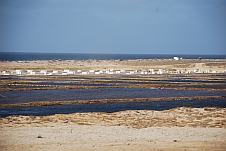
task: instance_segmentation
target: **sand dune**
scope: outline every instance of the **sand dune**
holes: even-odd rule
[[[1,119],[1,127],[0,131],[1,135],[0,140],[0,144],[1,150],[47,150],[52,151],[81,150],[155,150],[205,150],[209,151],[216,150],[225,150],[226,146],[226,128],[225,130],[226,120],[225,116],[226,112],[226,109],[210,108],[199,109],[197,108],[178,108],[164,111],[124,111],[113,113],[80,113],[64,115],[60,114],[52,116],[40,117],[13,116]]]

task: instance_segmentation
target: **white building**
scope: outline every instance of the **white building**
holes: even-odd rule
[[[95,72],[95,74],[99,75],[101,73],[99,72]]]
[[[116,74],[120,74],[122,72],[120,71],[116,71]]]
[[[55,70],[51,73],[56,74],[60,73],[56,70]]]
[[[29,73],[33,72],[33,70],[27,70],[27,73]]]
[[[47,70],[42,70],[41,69],[40,74],[42,74],[46,75],[47,74]]]
[[[6,71],[2,71],[2,74],[5,75],[10,75],[10,73]]]
[[[37,73],[33,71],[29,73],[31,75],[35,75]]]
[[[18,74],[22,74],[22,70],[15,70],[15,73]]]
[[[157,74],[163,74],[163,70],[161,69],[160,68],[157,72]]]
[[[135,74],[135,71],[129,71],[129,74]]]
[[[83,72],[80,74],[86,75],[89,73],[87,72]]]
[[[90,75],[91,74],[94,74],[95,72],[95,70],[89,70]]]
[[[111,71],[107,73],[110,75],[113,75],[115,73]]]
[[[154,69],[150,69],[149,72],[150,70],[150,74],[155,74],[155,73]]]
[[[179,57],[175,57],[172,59],[176,60],[179,60]]]
[[[69,73],[70,71],[71,70],[64,69],[64,71],[62,72]]]

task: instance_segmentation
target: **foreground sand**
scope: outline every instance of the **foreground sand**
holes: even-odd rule
[[[151,127],[143,129],[135,129],[123,126],[90,126],[67,124],[51,124],[46,126],[36,127],[29,125],[24,125],[20,127],[8,127],[1,130],[1,136],[0,140],[1,150],[9,150],[13,151],[26,150],[34,150],[57,151],[77,150],[81,151],[86,150],[97,150],[95,151],[104,150],[108,151],[111,150],[211,150],[225,150],[226,146],[226,130],[219,128],[186,128],[174,127],[170,128],[164,127]]]
[[[0,133],[0,146],[1,150],[44,150],[53,151],[80,150],[78,151],[87,150],[150,150],[205,150],[209,151],[216,150],[226,150],[226,116],[225,118],[226,108],[205,108],[201,109],[195,108],[177,108],[175,109],[160,111],[147,111],[143,110],[139,111],[124,111],[113,113],[83,113],[69,114],[65,115],[61,114],[50,116],[39,117],[29,116],[12,116],[0,119],[1,126]]]

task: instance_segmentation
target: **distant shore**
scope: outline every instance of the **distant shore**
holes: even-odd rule
[[[168,59],[137,59],[135,60],[47,60],[25,61],[19,61],[15,62],[3,61],[0,62],[0,68],[1,74],[8,74],[6,75],[15,74],[20,74],[24,73],[28,74],[31,72],[30,74],[47,74],[51,75],[56,74],[66,74],[64,75],[71,74],[160,74],[183,73],[226,73],[226,60],[224,59],[209,60],[209,59],[204,60],[192,59],[184,59],[180,60]]]

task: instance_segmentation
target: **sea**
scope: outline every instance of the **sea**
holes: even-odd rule
[[[117,59],[121,60],[140,59],[172,59],[173,57],[177,57],[185,59],[225,59],[226,55],[202,55],[176,54],[108,54],[88,53],[43,53],[23,52],[0,52],[0,61],[23,61],[42,60],[60,60],[58,59],[65,60],[90,60],[88,59],[97,60],[109,60],[113,59],[115,60]]]

